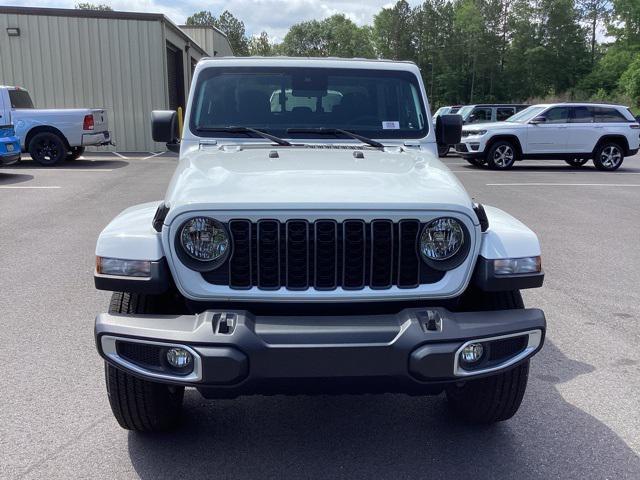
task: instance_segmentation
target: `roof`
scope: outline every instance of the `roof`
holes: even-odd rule
[[[194,40],[179,28],[180,27],[163,14],[159,13],[126,12],[122,11],[107,11],[76,9],[50,8],[36,7],[0,6],[0,14],[31,15],[82,18],[109,19],[124,20],[153,21],[157,21],[165,23],[173,29],[185,40],[191,43],[203,55],[207,54]]]
[[[186,25],[182,24],[184,25],[179,25],[179,28],[184,29],[184,28],[193,29],[212,29],[218,33],[226,38],[228,37],[227,34],[218,28],[212,25]]]
[[[247,57],[215,56],[201,59],[200,63],[205,65],[252,66],[266,66],[295,67],[354,68],[367,68],[385,70],[397,70],[410,71],[415,73],[419,71],[417,66],[414,62],[377,59],[353,58],[321,57],[295,57],[273,56],[266,57],[254,56]]]

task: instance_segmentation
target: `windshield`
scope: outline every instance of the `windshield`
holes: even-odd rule
[[[29,93],[25,90],[8,90],[11,107],[14,109],[33,109],[34,106],[30,97]]]
[[[464,106],[457,111],[457,114],[461,115],[463,119],[465,121],[473,109],[475,107],[473,106]]]
[[[422,138],[428,133],[428,125],[425,121],[425,109],[416,76],[409,72],[391,70],[260,67],[212,67],[199,74],[191,112],[190,127],[193,133],[199,136],[234,137],[244,135],[231,131],[221,132],[215,128],[234,126],[250,127],[279,137],[298,138],[322,138],[322,134],[286,132],[290,129],[319,128],[344,129],[367,137],[390,138]]]
[[[547,107],[539,106],[533,106],[527,108],[512,116],[505,120],[507,122],[524,123],[528,121],[543,111]]]
[[[435,117],[448,114],[451,108],[452,107],[440,107],[435,113],[433,116]]]

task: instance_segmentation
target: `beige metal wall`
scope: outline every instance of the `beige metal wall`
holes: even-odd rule
[[[184,51],[187,41],[173,26],[162,21],[98,18],[79,18],[71,16],[31,15],[0,13],[0,84],[21,86],[29,90],[37,108],[103,107],[108,111],[110,126],[117,147],[101,147],[100,150],[137,151],[158,151],[165,146],[151,140],[150,114],[153,109],[167,109],[168,101],[166,62],[166,39]],[[192,47],[187,55],[183,53],[186,96],[190,83],[189,57],[202,58],[201,49]],[[20,37],[8,37],[6,27],[20,27]]]
[[[204,49],[208,56],[232,56],[233,54],[230,44],[226,36],[217,30],[211,27],[204,27],[181,25],[180,29],[188,35],[200,45]]]

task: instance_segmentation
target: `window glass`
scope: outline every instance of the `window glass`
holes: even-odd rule
[[[589,108],[583,106],[581,107],[572,107],[572,114],[571,123],[593,123],[593,117],[592,113]]]
[[[492,120],[492,109],[489,107],[476,107],[473,111],[468,118],[468,123],[477,123],[488,122]]]
[[[510,122],[519,123],[524,123],[530,120],[536,116],[543,111],[545,107],[537,106],[531,106],[519,112],[506,120],[506,121]]]
[[[556,107],[549,110],[542,115],[547,119],[546,123],[549,124],[568,123],[569,109],[568,107]]]
[[[510,117],[515,113],[515,109],[512,107],[498,107],[497,109],[496,116],[496,120],[499,121],[503,121]]]
[[[591,112],[592,112],[595,122],[613,123],[618,122],[627,122],[627,120],[619,111],[614,108],[608,107],[597,107],[588,107]]]
[[[207,128],[242,126],[256,128],[278,136],[308,138],[311,134],[288,134],[287,129],[314,128],[341,128],[370,137],[389,138],[420,138],[426,135],[425,111],[416,76],[409,72],[380,70],[283,67],[213,67],[200,73],[195,91],[193,111],[190,120],[190,127],[195,134],[202,136],[228,137],[239,135],[234,133],[208,132]]]
[[[29,93],[25,90],[8,90],[11,107],[17,109],[33,109],[34,106],[30,97]]]

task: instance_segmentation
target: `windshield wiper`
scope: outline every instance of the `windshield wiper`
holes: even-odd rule
[[[323,135],[337,135],[341,134],[361,141],[375,148],[384,148],[383,144],[374,140],[346,130],[335,128],[330,128],[321,127],[317,128],[291,128],[287,129],[287,133],[292,134],[300,134],[309,133]]]
[[[284,146],[293,146],[290,142],[257,129],[252,128],[243,126],[215,127],[211,127],[204,126],[200,127],[195,128],[200,131],[211,132],[223,132],[227,133],[254,134],[270,140],[279,145]]]

